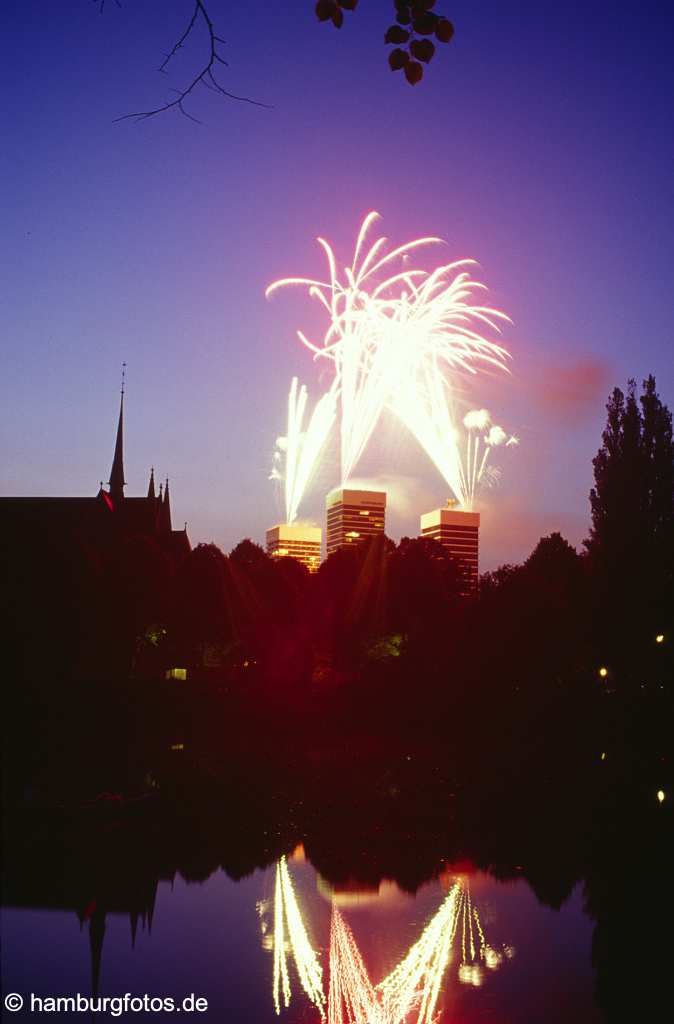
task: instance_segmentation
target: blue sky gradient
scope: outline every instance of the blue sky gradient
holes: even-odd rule
[[[275,437],[282,432],[290,377],[297,372],[315,398],[321,385],[319,370],[294,338],[297,326],[319,333],[321,319],[299,292],[264,300],[264,288],[275,277],[323,271],[316,235],[328,237],[346,262],[363,214],[376,208],[392,241],[433,233],[446,238],[450,255],[477,258],[492,301],[513,318],[504,338],[513,355],[512,375],[471,383],[468,405],[485,405],[522,444],[500,457],[502,483],[483,497],[483,568],[526,556],[540,535],[559,528],[577,545],[587,531],[591,460],[599,444],[606,396],[613,385],[654,372],[664,401],[674,403],[671,308],[674,286],[674,64],[671,59],[674,9],[664,4],[564,4],[437,1],[457,28],[416,89],[388,69],[383,34],[391,19],[389,0],[363,0],[339,32],[316,21],[310,0],[254,6],[209,2],[230,63],[220,76],[228,89],[273,105],[269,110],[221,99],[202,88],[187,106],[202,125],[170,113],[139,124],[114,118],[165,101],[192,73],[203,53],[204,37],[195,37],[166,77],[155,70],[190,16],[191,0],[125,0],[121,10],[109,0],[101,16],[92,2],[23,0],[3,8],[3,313],[2,494],[91,494],[110,473],[121,361],[127,361],[126,474],[129,494],[144,492],[150,465],[170,476],[175,523],[187,520],[191,540],[213,540],[226,550],[246,534],[258,541],[281,514],[268,474]],[[444,503],[447,487],[402,428],[385,419],[357,473],[391,488],[390,534],[416,534],[419,513]],[[320,521],[325,491],[337,481],[336,454],[329,451],[302,512]]]

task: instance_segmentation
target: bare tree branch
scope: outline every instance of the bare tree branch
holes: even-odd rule
[[[185,31],[169,53],[167,54],[165,59],[158,69],[161,72],[165,72],[168,64],[182,46],[189,36],[196,22],[199,12],[199,3],[197,2],[190,21]]]
[[[164,59],[158,70],[162,73],[167,73],[167,67],[183,46],[200,20],[207,28],[209,43],[208,60],[186,88],[182,90],[174,90],[177,94],[176,99],[150,110],[133,112],[114,119],[116,123],[128,119],[143,120],[172,109],[176,109],[187,118],[197,123],[202,123],[185,109],[184,103],[187,98],[199,84],[230,99],[269,109],[270,105],[231,92],[224,88],[214,75],[216,65],[228,66],[227,62],[218,51],[218,46],[223,45],[225,41],[217,35],[204,0],[195,0],[194,9],[190,20],[185,30]],[[101,3],[101,11],[106,0],[93,0]]]

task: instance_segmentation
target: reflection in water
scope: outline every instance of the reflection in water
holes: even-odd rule
[[[335,905],[342,908],[351,907],[361,907],[371,904],[394,903],[405,896],[396,882],[389,879],[383,879],[376,884],[369,885],[361,882],[351,883],[347,882],[334,885],[319,875],[317,879],[317,889],[330,905]]]
[[[310,943],[301,915],[285,858],[283,856],[276,866],[276,875],[274,905],[274,949],[273,994],[276,1013],[280,1015],[281,989],[285,1008],[289,1006],[291,993],[287,962],[287,948],[289,944],[295,962],[302,986],[310,1000],[317,1006],[323,1020],[325,1016],[325,996],[322,983],[322,969],[317,956]]]
[[[333,908],[331,931],[329,1024],[371,1024],[402,1024],[414,1010],[418,1024],[430,1024],[438,998],[441,980],[451,956],[452,944],[459,916],[457,908],[461,895],[460,882],[456,884],[424,931],[421,937],[391,974],[375,987],[371,984],[353,936],[337,908]]]
[[[509,946],[501,954],[487,943],[477,908],[473,903],[468,882],[460,877],[455,879],[447,896],[416,942],[390,974],[377,985],[373,985],[353,933],[333,898],[331,913],[329,962],[330,978],[327,1005],[328,1024],[400,1024],[413,1020],[418,1024],[432,1024],[444,974],[451,960],[455,945],[460,948],[459,981],[476,986],[482,984],[485,968],[493,970],[500,966],[504,957],[512,958],[513,950]],[[318,955],[309,942],[285,856],[276,865],[273,941],[273,999],[277,1015],[290,1004],[291,992],[287,955],[291,951],[303,989],[325,1021],[326,1001]],[[265,908],[261,903],[258,908],[262,916]]]

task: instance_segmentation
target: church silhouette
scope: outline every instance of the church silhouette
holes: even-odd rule
[[[154,468],[151,473],[146,496],[132,497],[123,494],[126,483],[124,473],[124,383],[122,383],[119,415],[113,460],[107,490],[101,484],[96,497],[0,497],[0,528],[5,541],[15,545],[41,538],[62,549],[81,544],[100,550],[107,550],[132,536],[144,536],[153,539],[174,562],[178,562],[192,550],[186,529],[174,530],[172,526],[169,480],[159,485],[159,494],[155,489]]]

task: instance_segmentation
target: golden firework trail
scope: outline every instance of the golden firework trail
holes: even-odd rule
[[[333,903],[330,932],[330,981],[328,1003],[328,1024],[387,1024],[387,1018],[373,986],[352,932],[335,904]]]
[[[387,1022],[405,1022],[410,1016],[419,1024],[432,1024],[442,979],[451,958],[453,941],[456,932],[459,913],[461,885],[456,883],[435,915],[424,930],[419,940],[414,944],[401,962],[377,988],[385,1008]]]
[[[285,856],[278,863],[276,869],[274,908],[273,979],[273,998],[277,1016],[281,1011],[281,1001],[286,1008],[290,1005],[291,991],[286,950],[291,951],[302,986],[308,997],[318,1010],[323,1021],[325,1017],[325,996],[322,981],[322,969],[317,955],[310,943],[297,901]]]
[[[443,377],[426,369],[424,382],[410,378],[400,386],[393,407],[396,413],[427,454],[445,480],[454,496],[462,505],[466,505],[466,497],[464,492],[459,437],[447,387]]]
[[[373,212],[365,218],[359,233],[351,265],[339,275],[334,253],[328,241],[317,239],[328,259],[329,281],[295,277],[278,280],[267,287],[266,296],[286,285],[302,285],[325,309],[329,322],[321,344],[313,342],[301,331],[296,332],[302,343],[318,358],[326,358],[334,363],[336,389],[339,393],[342,482],[346,483],[363,453],[385,407],[389,405],[415,435],[460,498],[456,430],[446,430],[450,406],[441,409],[440,391],[451,388],[455,373],[476,374],[481,367],[507,368],[508,350],[482,335],[484,327],[499,332],[499,321],[508,320],[504,313],[475,302],[475,293],[485,288],[465,269],[473,260],[461,260],[442,265],[431,272],[405,265],[411,251],[441,241],[434,237],[418,238],[387,252],[387,239],[382,236],[366,249],[366,234],[379,215]]]
[[[334,902],[331,911],[329,960],[330,978],[327,1002],[327,1024],[434,1024],[443,979],[456,949],[460,950],[457,978],[464,983],[478,986],[483,982],[484,968],[495,969],[503,962],[503,955],[487,944],[479,916],[466,881],[458,877],[445,899],[418,939],[393,971],[377,985],[373,984],[351,929]],[[274,914],[274,962],[273,995],[276,1012],[289,1005],[291,995],[286,948],[291,947],[303,988],[325,1020],[326,1002],[318,959],[309,942],[284,857],[277,866]]]
[[[336,417],[337,394],[334,386],[319,399],[305,427],[304,423],[308,397],[305,385],[299,386],[298,378],[293,376],[288,399],[287,429],[286,435],[277,438],[273,466],[270,477],[283,483],[286,523],[291,524],[296,520],[301,502],[315,469]]]

